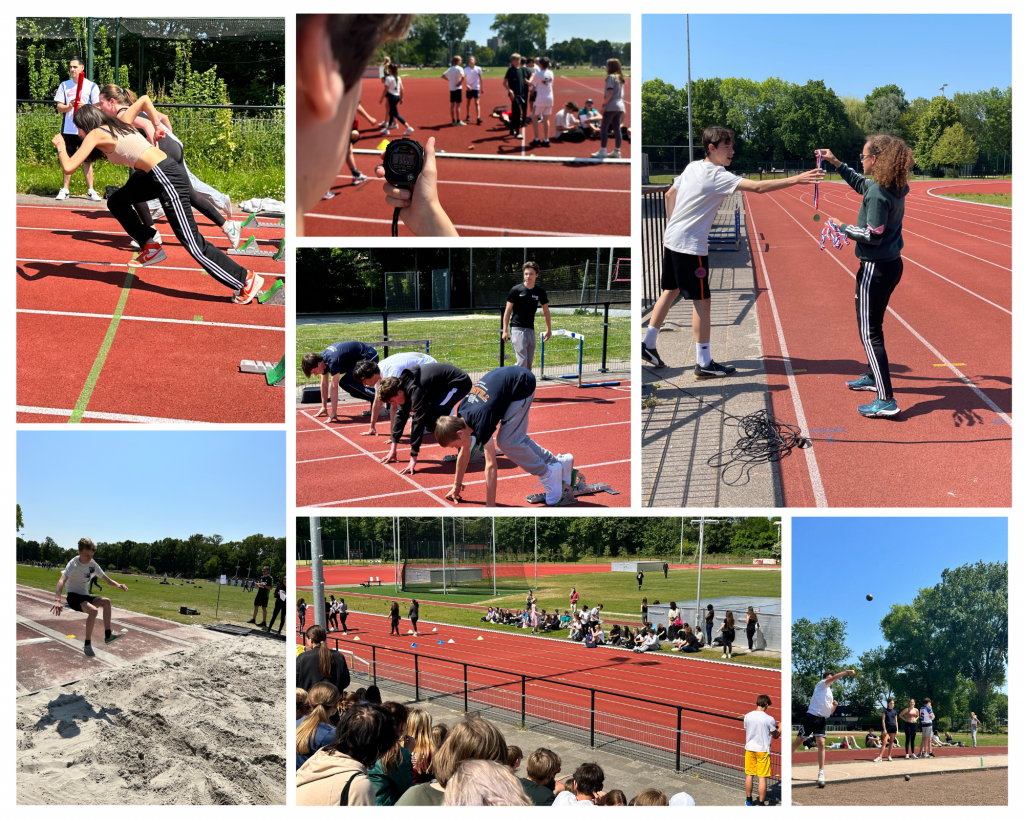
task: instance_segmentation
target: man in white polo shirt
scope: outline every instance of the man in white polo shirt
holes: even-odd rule
[[[830,671],[824,672],[821,680],[816,684],[806,713],[802,723],[804,736],[798,735],[792,746],[792,752],[796,751],[797,747],[803,744],[805,737],[813,737],[817,745],[819,770],[817,784],[819,788],[825,788],[825,775],[824,771],[826,728],[827,719],[831,716],[837,705],[833,697],[831,687],[833,683],[845,676],[855,676],[855,670],[849,669],[838,673]]]
[[[462,89],[465,84],[465,72],[461,65],[461,57],[456,55],[452,59],[452,64],[441,76],[449,82],[452,125],[464,126],[461,116]]]
[[[64,114],[62,132],[68,156],[72,156],[80,148],[82,140],[78,133],[78,129],[73,120],[74,111],[79,105],[99,103],[99,87],[88,78],[83,78],[81,94],[77,94],[79,77],[85,70],[84,65],[78,57],[73,57],[68,65],[70,78],[59,85],[54,96],[58,111]],[[94,201],[101,201],[102,197],[94,190],[93,162],[85,161],[81,167],[88,186],[87,197]],[[63,201],[70,195],[69,185],[72,174],[64,172],[63,177],[63,185],[55,198]]]
[[[549,70],[550,63],[547,57],[540,57],[538,61],[539,66],[530,79],[529,84],[536,92],[536,98],[533,108],[533,119],[532,123],[535,136],[530,147],[550,147],[550,121],[554,106],[553,83],[553,72]],[[544,140],[539,139],[541,123],[543,126]]]
[[[465,121],[470,123],[470,108],[471,102],[475,105],[476,113],[476,125],[482,124],[481,111],[480,105],[482,92],[482,78],[483,68],[476,66],[476,61],[474,56],[470,56],[468,60],[468,65],[465,70],[466,80],[466,89],[467,112]]]
[[[701,144],[705,151],[705,160],[689,163],[665,195],[666,225],[664,236],[664,257],[661,281],[662,292],[653,310],[641,351],[641,358],[658,368],[665,363],[656,350],[657,336],[670,309],[680,294],[693,303],[693,330],[697,351],[697,360],[694,374],[697,379],[723,377],[735,372],[735,367],[714,363],[710,352],[711,312],[710,270],[708,263],[708,238],[716,215],[723,201],[736,190],[754,193],[765,193],[801,184],[813,184],[824,179],[824,172],[818,169],[778,180],[755,181],[741,178],[727,170],[735,151],[733,130],[720,126],[710,126],[704,130]]]

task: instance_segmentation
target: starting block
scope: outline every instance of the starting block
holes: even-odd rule
[[[237,248],[229,248],[226,255],[233,256],[267,257],[279,262],[283,258],[285,251],[285,242],[283,238],[280,245],[276,250],[260,250],[255,236],[250,236],[246,241]]]
[[[285,218],[283,215],[279,221],[260,221],[256,213],[252,213],[241,223],[240,228],[251,227],[255,229],[262,228],[285,228]]]
[[[271,288],[258,294],[257,298],[260,304],[265,303],[275,295],[283,286],[283,279],[278,279]]]
[[[264,374],[267,380],[268,385],[273,386],[284,386],[285,364],[285,356],[276,365],[272,362],[251,360],[241,360],[239,368],[239,372],[245,373]]]
[[[563,501],[562,505],[573,503],[577,497],[604,492],[614,495],[620,494],[605,483],[588,484],[583,474],[573,470],[575,480],[574,484],[568,491],[568,495]],[[527,503],[544,505],[547,499],[544,493],[527,495]]]

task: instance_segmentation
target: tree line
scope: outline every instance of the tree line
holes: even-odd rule
[[[549,14],[497,14],[490,30],[504,43],[497,49],[464,38],[471,22],[469,14],[424,14],[417,16],[406,39],[400,42],[386,44],[380,51],[379,60],[386,56],[403,64],[430,65],[446,65],[451,55],[460,55],[464,63],[473,55],[480,66],[507,65],[511,54],[519,53],[525,56],[546,56],[558,63],[604,65],[608,58],[618,58],[625,66],[630,63],[630,44],[576,37],[547,46],[547,35],[550,24]]]
[[[996,689],[1006,684],[1008,648],[1008,564],[979,562],[944,570],[937,585],[919,590],[912,603],[893,605],[878,623],[885,643],[863,653],[852,663],[846,643],[848,624],[835,616],[812,622],[805,617],[794,622],[792,636],[792,699],[796,716],[805,710],[814,687],[824,671],[856,668],[857,674],[832,685],[835,701],[863,719],[879,715],[889,697],[894,698],[900,711],[911,697],[919,704],[928,696],[939,717],[962,716],[973,710],[990,726],[999,718],[1006,718],[1007,696]]]
[[[855,162],[866,136],[876,133],[892,134],[905,140],[914,149],[917,166],[932,171],[974,163],[982,152],[989,157],[1012,151],[1012,87],[935,97],[907,100],[904,91],[895,83],[875,88],[863,98],[838,95],[821,80],[810,80],[802,85],[771,77],[762,81],[718,77],[692,81],[692,113],[695,148],[705,127],[722,123],[736,132],[736,155],[732,166],[741,170],[762,163],[812,159],[815,148],[828,147],[840,158]],[[658,78],[642,83],[643,142],[650,145],[688,145],[686,86],[678,88]]]
[[[585,558],[660,558],[678,560],[680,545],[680,518],[618,517],[576,517],[572,518],[543,518],[537,520],[537,551],[539,560],[549,562],[572,562]],[[717,555],[744,555],[753,558],[780,558],[778,518],[750,517],[729,519],[705,526],[704,543],[705,559]],[[377,542],[389,553],[395,536],[394,518],[390,517],[321,518],[321,536],[323,540]],[[494,518],[495,551],[507,556],[520,555],[525,562],[532,562],[534,549],[534,520],[530,518],[498,518]],[[444,540],[446,544],[482,543],[491,546],[491,518],[444,518]],[[442,541],[441,518],[404,518],[397,519],[402,544]],[[684,518],[682,531],[684,559],[695,558],[698,545],[700,518]],[[310,540],[309,518],[301,517],[297,519],[297,539]]]

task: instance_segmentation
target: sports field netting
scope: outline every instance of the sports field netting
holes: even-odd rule
[[[391,541],[334,540],[322,539],[323,561],[328,564],[377,565],[385,563],[390,567],[394,560],[394,547]],[[308,565],[312,558],[311,553],[312,541],[299,539],[296,544],[296,561]]]

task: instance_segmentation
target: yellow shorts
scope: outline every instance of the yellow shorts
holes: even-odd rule
[[[762,778],[767,778],[771,776],[771,765],[769,752],[755,752],[747,750],[745,753],[745,775],[756,775]]]

